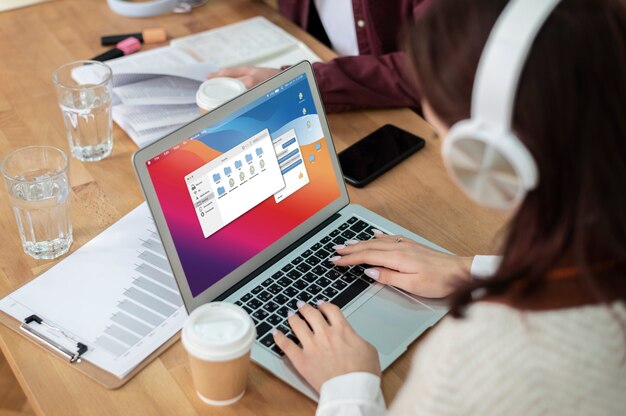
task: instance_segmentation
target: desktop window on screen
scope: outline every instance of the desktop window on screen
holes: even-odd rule
[[[252,258],[339,197],[340,191],[336,181],[328,149],[306,75],[301,74],[269,93],[235,112],[219,122],[195,134],[146,162],[147,167],[192,294],[196,296]]]

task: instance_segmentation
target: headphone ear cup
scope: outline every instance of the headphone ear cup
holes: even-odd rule
[[[511,132],[495,134],[496,129],[489,129],[473,120],[465,120],[453,126],[446,138],[443,145],[443,159],[449,173],[458,186],[471,198],[479,204],[493,208],[502,209],[510,209],[518,205],[525,195],[528,189],[532,189],[536,184],[537,170],[534,161],[527,150]]]

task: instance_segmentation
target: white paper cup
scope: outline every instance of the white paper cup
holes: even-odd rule
[[[201,84],[196,94],[196,102],[200,110],[200,114],[205,114],[246,91],[245,85],[237,79],[231,78],[221,77],[208,80]]]
[[[236,305],[223,302],[214,302],[199,307],[192,312],[183,326],[182,335],[182,343],[188,353],[190,366],[197,393],[201,400],[210,405],[223,406],[235,403],[245,394],[248,377],[250,358],[250,352],[256,336],[256,332],[253,321],[243,309]]]

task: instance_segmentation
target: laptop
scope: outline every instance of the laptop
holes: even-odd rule
[[[286,321],[289,310],[295,310],[298,299],[315,304],[316,300],[323,299],[339,305],[356,331],[377,348],[383,370],[397,359],[418,336],[444,316],[447,311],[442,302],[413,297],[397,289],[383,286],[363,274],[364,266],[336,267],[327,260],[335,254],[332,247],[351,239],[371,239],[373,227],[389,234],[399,234],[441,251],[445,250],[363,207],[350,202],[310,63],[303,62],[296,65],[135,153],[133,162],[188,313],[204,303],[219,300],[238,304],[249,313],[256,325],[257,337],[251,356],[254,361],[313,400],[317,400],[317,394],[293,369],[272,340],[271,329],[277,327],[297,342]]]

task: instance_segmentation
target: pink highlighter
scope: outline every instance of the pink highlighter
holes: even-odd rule
[[[135,52],[140,49],[141,42],[137,38],[133,37],[129,37],[117,43],[115,48],[113,48],[91,59],[93,60],[101,62],[121,57]]]

